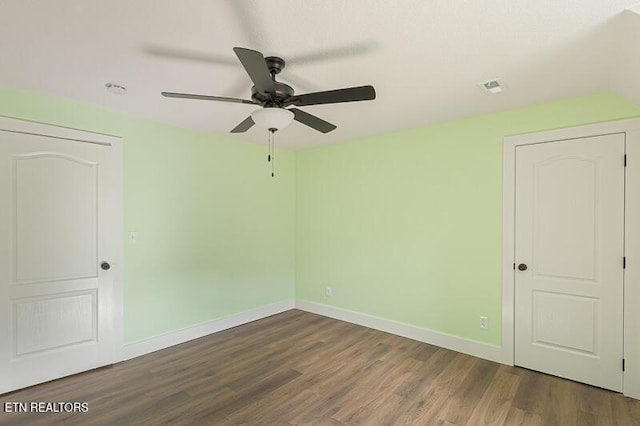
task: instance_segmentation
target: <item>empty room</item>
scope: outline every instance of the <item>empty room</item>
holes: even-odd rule
[[[640,425],[640,4],[635,0],[496,1],[398,1],[188,0],[184,1],[4,0],[0,10],[0,425],[306,424],[321,425]]]

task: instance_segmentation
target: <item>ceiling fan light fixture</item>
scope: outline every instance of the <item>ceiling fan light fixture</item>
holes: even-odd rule
[[[280,130],[289,126],[294,119],[294,113],[284,108],[272,107],[266,107],[257,110],[251,113],[251,117],[255,124],[266,129],[275,129]]]

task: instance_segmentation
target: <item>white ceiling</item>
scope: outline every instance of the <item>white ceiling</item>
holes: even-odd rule
[[[289,62],[277,79],[291,84],[298,93],[372,84],[378,93],[376,101],[307,107],[303,109],[339,126],[334,132],[323,135],[296,122],[277,134],[277,145],[298,148],[331,143],[540,102],[611,90],[640,103],[639,73],[618,73],[615,65],[631,57],[640,58],[640,40],[629,40],[628,34],[639,34],[640,20],[625,18],[623,11],[638,0],[367,0],[355,1],[333,0],[314,1],[284,0],[134,0],[3,0],[0,15],[0,85],[45,93],[182,126],[225,135],[255,108],[249,105],[163,98],[160,91],[169,91],[249,98],[251,83],[231,49],[235,46],[257,49],[267,56],[280,56]],[[503,79],[508,91],[496,96],[486,95],[476,84],[494,78]],[[266,144],[267,132],[254,127],[248,133],[230,137]],[[105,82],[122,82],[129,88],[126,97],[107,93]]]

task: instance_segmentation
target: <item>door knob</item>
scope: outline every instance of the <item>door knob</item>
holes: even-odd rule
[[[522,263],[518,265],[518,270],[522,271],[526,271],[528,267],[527,266],[526,264]]]
[[[110,269],[110,264],[107,262],[102,262],[100,265],[101,269],[105,270],[105,271]]]

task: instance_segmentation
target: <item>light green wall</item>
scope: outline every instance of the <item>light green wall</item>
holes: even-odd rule
[[[242,142],[236,139],[191,131],[107,110],[42,95],[0,88],[0,115],[37,121],[121,136],[124,140],[124,228],[139,232],[137,245],[125,245],[124,301],[125,315],[125,341],[131,342],[161,334],[275,302],[292,299],[294,280],[295,160],[292,151],[279,151],[276,177],[272,179],[266,161],[264,147]]]
[[[469,339],[499,345],[501,340],[502,144],[505,135],[578,125],[640,115],[640,108],[611,94],[598,94],[486,115],[297,152],[296,157],[296,297],[406,323]],[[490,330],[480,330],[478,320],[481,315],[489,316]],[[325,286],[332,286],[333,298],[324,297]]]
[[[280,151],[276,179],[270,178],[263,148],[231,138],[196,132],[44,95],[0,88],[0,115],[33,120],[122,136],[124,140],[124,229],[138,231],[138,244],[125,246],[125,341],[132,342],[257,307],[292,298],[295,284],[296,297],[344,308],[493,344],[500,344],[501,277],[502,139],[504,135],[584,124],[640,115],[639,108],[611,94],[594,95],[486,115],[294,153],[286,150]],[[490,317],[490,331],[481,331],[477,325],[480,314]],[[324,297],[325,285],[333,287],[333,298]]]

